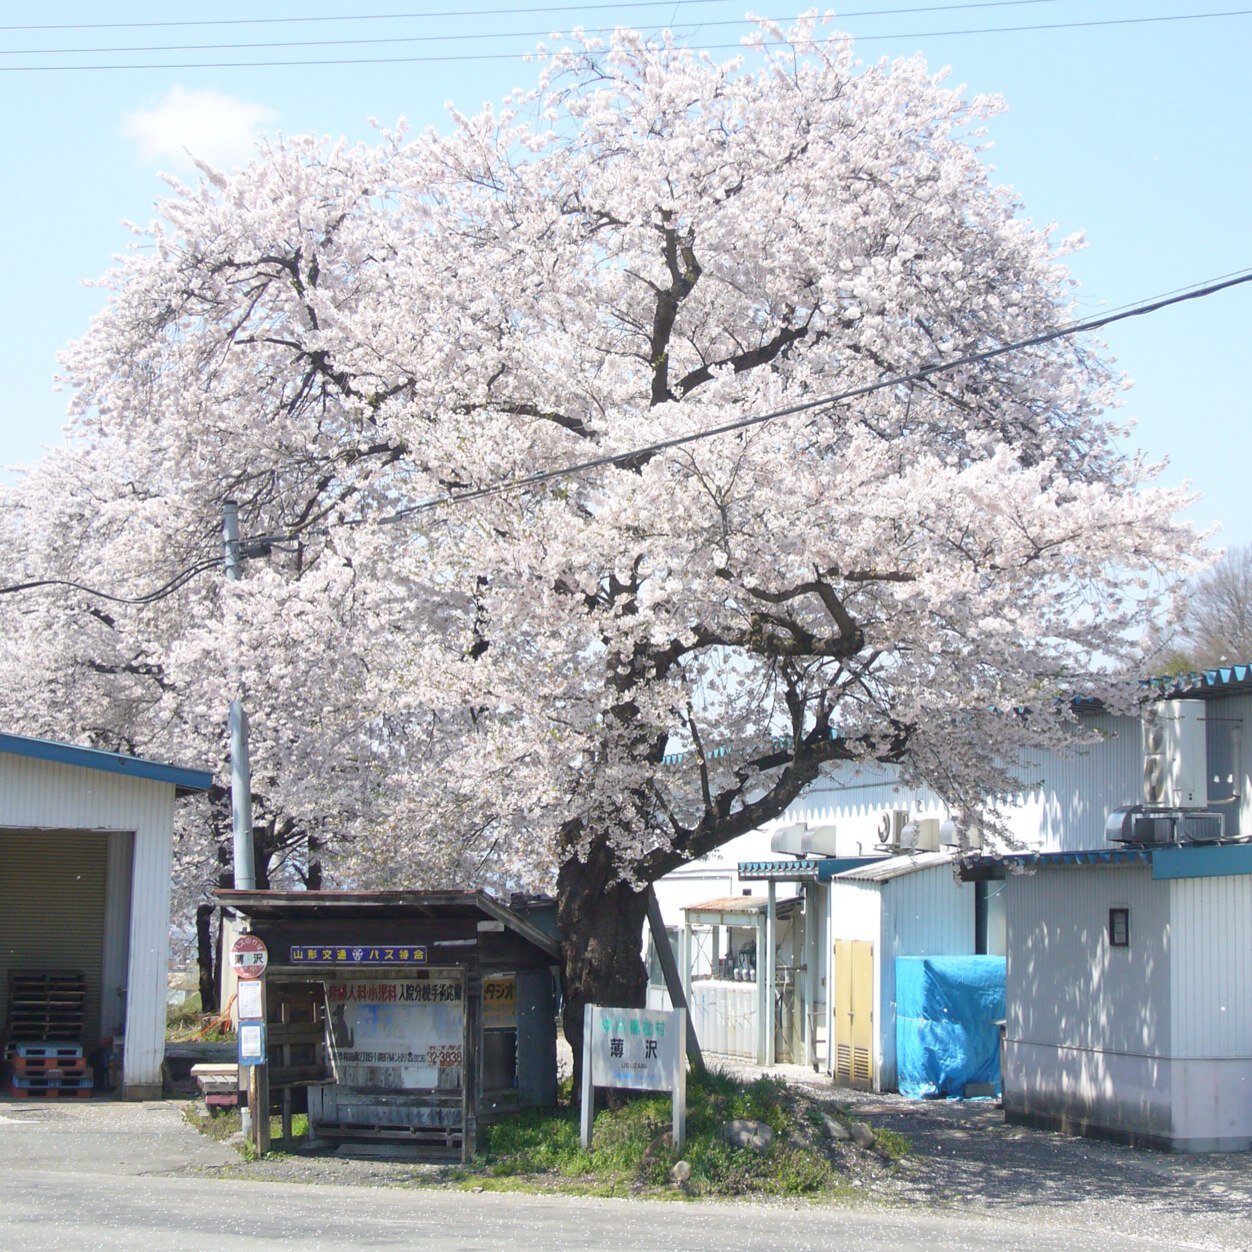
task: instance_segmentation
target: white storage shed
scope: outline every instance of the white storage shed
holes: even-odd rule
[[[1002,1074],[1006,1120],[1183,1152],[1252,1149],[1252,845],[1173,846],[1027,855],[1008,859],[1006,882],[1008,895],[1007,1018]]]
[[[14,972],[75,971],[84,974],[82,1042],[89,1055],[107,1042],[114,1057],[121,1056],[120,1079],[123,1097],[137,1099],[159,1097],[164,1053],[173,820],[176,797],[209,790],[211,773],[55,742],[0,733],[0,1014],[11,1015],[9,990]],[[0,1020],[0,1038],[10,1033],[8,1020]]]

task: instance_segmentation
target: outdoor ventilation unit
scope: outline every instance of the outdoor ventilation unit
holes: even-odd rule
[[[830,825],[810,828],[807,823],[801,822],[776,829],[771,838],[770,847],[772,852],[804,857],[836,856],[836,826]]]
[[[922,818],[906,823],[900,833],[899,846],[902,851],[930,851],[935,852],[939,851],[941,823],[938,818]]]
[[[962,847],[962,838],[956,822],[949,817],[940,823],[939,842],[941,846],[958,848]],[[964,830],[964,849],[971,851],[980,851],[983,845],[983,840],[981,828],[975,824],[971,824]]]
[[[808,854],[804,844],[808,829],[807,823],[802,822],[778,828],[771,837],[770,846],[772,852],[799,856]]]
[[[1144,768],[1143,773],[1143,801],[1146,806],[1168,808],[1204,808],[1207,802],[1207,770],[1205,706],[1202,700],[1168,700],[1148,706],[1143,715]]]
[[[805,855],[820,857],[837,855],[836,834],[836,827],[832,825],[824,825],[808,829],[802,839],[802,843]]]
[[[1107,842],[1145,846],[1195,843],[1202,844],[1222,842],[1224,837],[1224,823],[1222,814],[1210,811],[1170,809],[1149,809],[1144,806],[1130,806],[1112,811],[1106,823],[1105,834]]]

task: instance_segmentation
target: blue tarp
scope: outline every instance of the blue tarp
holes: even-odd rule
[[[969,1084],[990,1084],[1000,1092],[999,1023],[1005,1016],[1005,958],[990,956],[962,956],[958,957],[908,957],[896,959],[896,1039],[898,1086],[901,1093],[915,1098],[940,1096],[963,1097]]]

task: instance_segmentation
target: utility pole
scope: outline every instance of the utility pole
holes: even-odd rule
[[[247,716],[241,699],[237,696],[231,703],[229,713],[234,881],[235,889],[254,890],[256,886]],[[237,581],[241,578],[238,504],[228,499],[223,506],[224,570],[229,581]]]

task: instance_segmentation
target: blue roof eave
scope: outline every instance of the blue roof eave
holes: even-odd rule
[[[95,770],[120,776],[173,785],[178,796],[207,792],[213,783],[211,771],[196,770],[151,760],[58,742],[4,733],[0,733],[0,752],[25,758]]]

